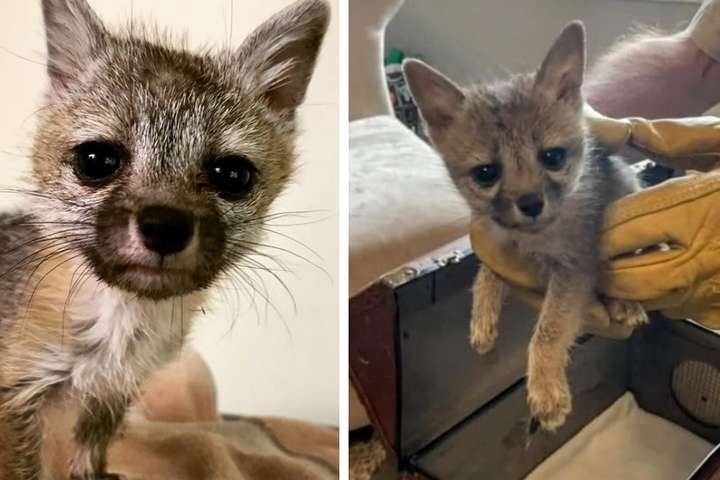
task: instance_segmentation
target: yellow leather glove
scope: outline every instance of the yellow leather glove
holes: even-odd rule
[[[671,119],[649,120],[637,117],[614,119],[604,116],[586,104],[585,109],[585,116],[588,127],[597,140],[611,153],[615,153],[627,146],[668,167],[686,170],[708,171],[720,166],[720,117],[709,116]]]
[[[659,310],[668,317],[678,319],[690,318],[710,328],[720,328],[720,170],[670,180],[619,200],[608,208],[600,247],[603,257],[610,259],[605,293],[608,297],[639,301],[649,310]],[[587,114],[590,128],[600,142],[610,150],[617,150],[625,146],[640,149],[650,157],[675,168],[707,170],[715,166],[720,158],[720,119],[713,117],[650,121],[636,118],[619,120],[608,119],[589,109]],[[538,308],[544,297],[545,286],[535,272],[485,235],[477,226],[471,225],[471,240],[474,251],[485,264],[506,280],[525,301]],[[590,306],[586,321],[586,331],[619,339],[632,333],[629,328],[611,321],[599,299]],[[631,255],[639,249],[655,246],[663,243],[669,248],[662,250],[652,249],[640,255]]]

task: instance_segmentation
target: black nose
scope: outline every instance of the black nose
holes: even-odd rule
[[[192,213],[174,208],[159,206],[149,206],[138,212],[137,219],[138,228],[141,234],[144,245],[149,249],[163,256],[181,252],[187,245],[192,237],[194,229],[194,219]]]
[[[516,203],[520,211],[526,216],[534,218],[540,215],[544,207],[544,203],[542,199],[536,195],[532,194],[527,194],[529,195],[524,195],[517,199]]]

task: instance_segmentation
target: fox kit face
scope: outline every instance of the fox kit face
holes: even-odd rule
[[[322,0],[303,0],[280,12],[252,33],[238,50],[200,56],[132,35],[134,28],[122,36],[110,35],[85,0],[42,0],[47,33],[48,67],[52,87],[40,123],[33,154],[33,175],[38,193],[34,213],[38,216],[49,239],[75,236],[73,253],[106,283],[156,300],[206,287],[222,272],[256,249],[268,208],[288,182],[294,167],[295,111],[303,99],[328,22],[328,8]]]
[[[438,72],[416,60],[406,61],[404,68],[410,88],[426,123],[431,140],[445,161],[453,180],[477,217],[490,219],[503,228],[537,233],[553,222],[562,208],[564,200],[576,187],[586,149],[582,112],[583,100],[580,90],[585,66],[584,30],[580,23],[571,23],[559,36],[536,74],[515,76],[505,83],[462,89]]]

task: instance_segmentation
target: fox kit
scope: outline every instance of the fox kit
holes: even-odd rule
[[[619,159],[603,156],[594,151],[583,122],[583,98],[581,90],[585,67],[585,35],[582,23],[574,22],[567,26],[554,43],[537,72],[513,76],[503,83],[460,88],[440,73],[416,60],[406,61],[404,68],[411,91],[425,120],[430,138],[445,162],[451,178],[471,209],[472,221],[514,254],[537,267],[547,283],[546,295],[529,348],[527,382],[529,406],[532,414],[546,430],[554,430],[563,424],[571,409],[571,400],[566,373],[569,351],[581,327],[584,309],[599,288],[601,267],[598,246],[604,210],[608,203],[637,189],[635,177]],[[490,351],[497,336],[497,325],[507,288],[494,272],[482,265],[473,288],[473,307],[470,331],[471,344],[481,353]],[[647,316],[639,304],[609,299],[608,309],[614,320],[637,324],[647,322]]]
[[[41,0],[47,37],[49,88],[33,147],[31,200],[27,211],[0,216],[0,371],[0,480],[32,480],[41,478],[42,406],[60,396],[78,401],[80,414],[75,429],[76,450],[67,474],[74,480],[114,478],[105,471],[105,451],[144,379],[177,354],[205,292],[222,275],[244,267],[243,260],[257,247],[271,204],[288,183],[294,169],[296,112],[304,97],[328,23],[329,11],[324,0],[302,0],[279,12],[255,30],[238,49],[197,55],[135,32],[135,27],[116,35],[107,30],[85,0]]]

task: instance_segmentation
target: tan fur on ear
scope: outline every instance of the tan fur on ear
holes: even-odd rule
[[[58,89],[67,88],[69,83],[82,72],[87,65],[89,60],[103,43],[107,33],[102,23],[89,5],[86,0],[42,0],[42,8],[46,31],[48,60],[48,72],[53,88]]]
[[[585,69],[586,56],[585,47],[585,30],[581,21],[575,21],[567,25],[554,42],[536,75],[535,87],[555,99],[562,99],[569,95],[580,95],[580,89],[582,85]]]
[[[256,81],[254,85],[257,92],[268,100],[270,106],[278,110],[292,110],[298,107],[304,98],[329,21],[330,13],[328,4],[323,0],[301,0],[274,15],[260,26],[248,37],[240,48],[237,60],[241,66],[243,74],[255,77]]]

